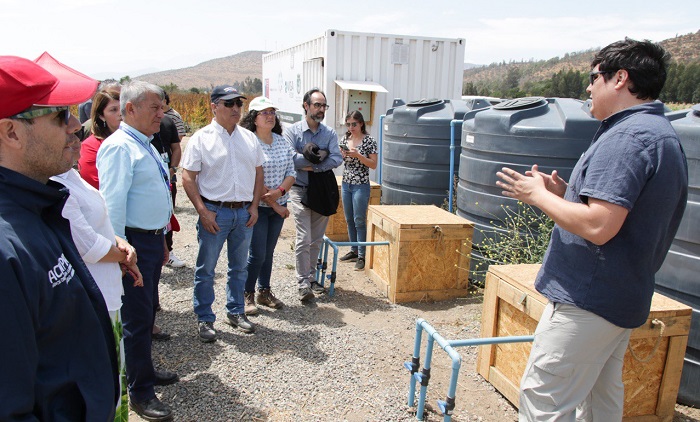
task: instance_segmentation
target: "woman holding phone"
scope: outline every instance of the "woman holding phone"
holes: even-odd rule
[[[366,126],[363,116],[359,111],[352,111],[346,115],[345,122],[347,131],[339,144],[344,161],[344,168],[342,182],[342,197],[344,212],[348,228],[349,242],[365,242],[367,230],[366,223],[367,208],[369,204],[370,190],[369,169],[375,169],[377,165],[377,145],[375,140],[367,133]],[[365,268],[365,246],[352,246],[350,252],[341,257],[340,261],[356,261],[355,270],[359,271]]]

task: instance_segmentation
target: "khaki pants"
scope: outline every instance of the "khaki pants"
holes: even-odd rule
[[[329,218],[318,213],[303,205],[300,200],[307,189],[295,186],[290,190],[289,205],[290,209],[296,224],[296,235],[295,252],[297,279],[299,284],[298,288],[310,287],[311,282],[315,281],[315,271],[317,259]]]
[[[537,327],[531,353],[520,387],[519,421],[621,421],[623,412],[624,388],[622,381],[622,369],[624,356],[632,330],[619,327],[592,313],[571,305],[548,303]]]

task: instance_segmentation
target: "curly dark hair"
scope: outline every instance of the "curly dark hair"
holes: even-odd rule
[[[654,100],[658,98],[666,80],[668,64],[670,58],[668,53],[660,45],[647,40],[641,41],[627,38],[623,40],[615,42],[598,51],[591,64],[592,69],[599,64],[599,70],[607,72],[602,74],[607,82],[615,72],[622,69],[626,70],[632,83],[629,89],[630,93],[635,95],[639,99],[649,99]]]
[[[239,125],[242,127],[251,131],[255,133],[257,129],[255,122],[259,112],[255,110],[251,110],[240,120]],[[275,116],[275,124],[273,128],[272,127],[272,132],[282,136],[282,132],[283,133],[279,118],[278,116]]]

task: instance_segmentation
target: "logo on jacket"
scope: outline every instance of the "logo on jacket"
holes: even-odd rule
[[[56,265],[48,272],[49,281],[52,287],[55,287],[60,284],[64,282],[67,284],[75,275],[75,271],[70,262],[65,258],[64,254],[61,254]]]

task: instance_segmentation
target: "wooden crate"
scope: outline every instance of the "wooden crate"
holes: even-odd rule
[[[347,223],[345,218],[343,205],[342,195],[335,215],[334,213],[329,219],[325,234],[328,238],[334,241],[348,241],[349,239],[347,227]],[[381,196],[381,185],[374,182],[370,181],[370,192],[369,205],[379,205]],[[342,176],[336,176],[339,192],[341,192]]]
[[[629,349],[624,357],[623,380],[625,386],[624,421],[672,421],[690,325],[691,308],[655,292],[649,317],[644,325],[632,331],[629,345],[640,359],[648,357],[655,347],[660,331],[660,326],[652,326],[651,321],[656,318],[661,320],[665,325],[661,342],[659,347],[648,362],[642,363],[632,357]],[[537,264],[490,266],[486,278],[481,333],[481,337],[532,335],[547,303],[547,299],[534,289],[534,281],[541,265]],[[477,371],[517,407],[519,403],[519,385],[530,353],[531,343],[508,344],[480,346],[477,360]]]
[[[471,222],[432,205],[370,205],[368,215],[368,241],[389,241],[391,245],[368,248],[366,267],[369,276],[385,291],[391,303],[409,302],[425,300],[443,300],[449,298],[466,296],[468,287],[468,275],[473,227]]]

